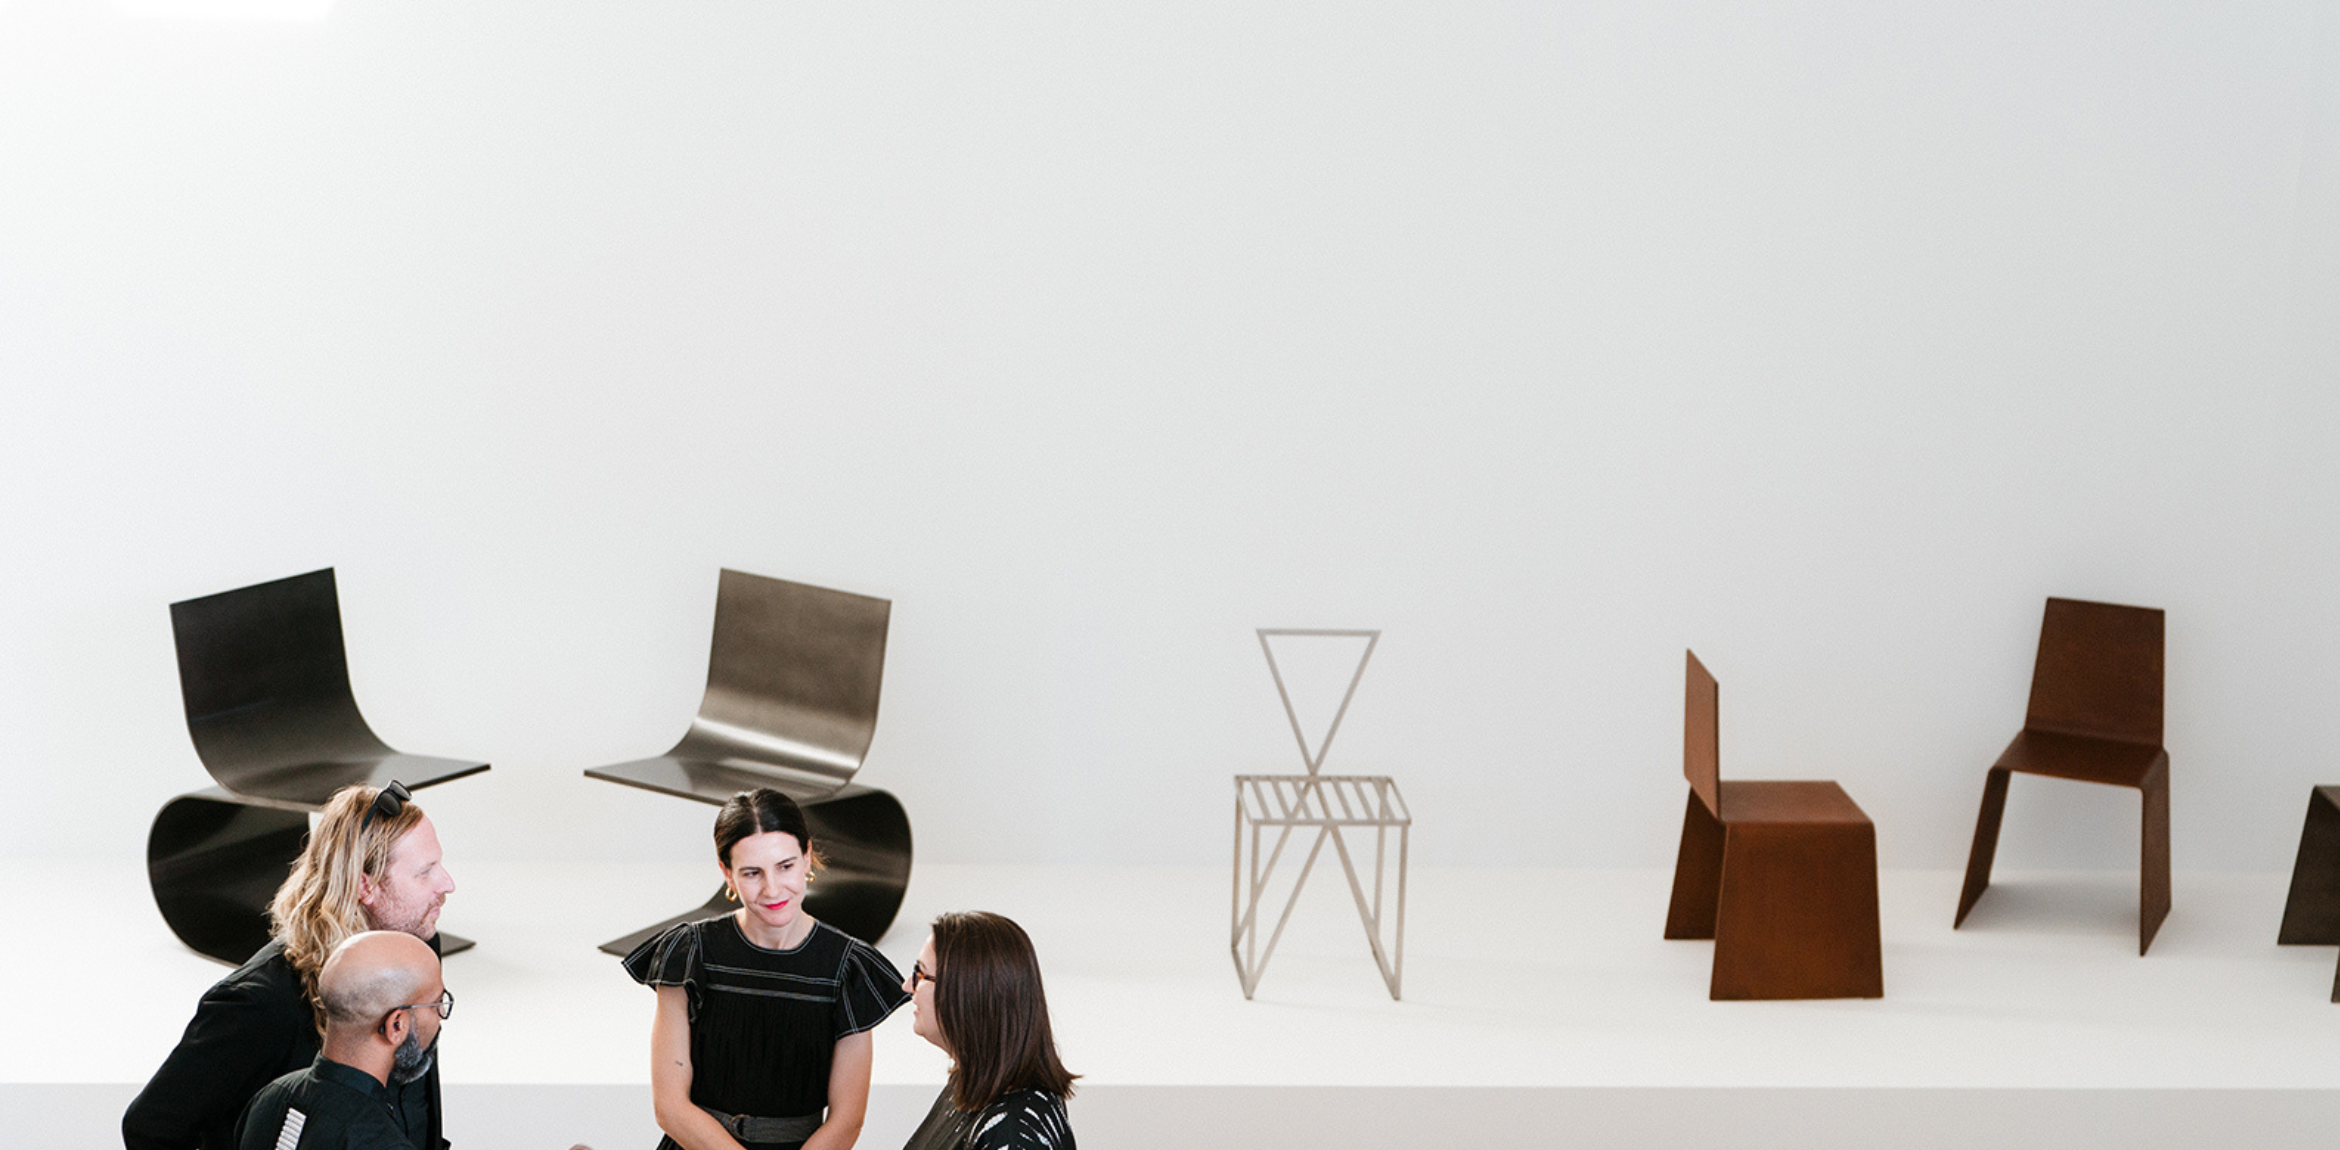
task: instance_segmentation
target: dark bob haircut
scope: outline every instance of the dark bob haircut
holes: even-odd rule
[[[1007,1093],[1031,1088],[1070,1098],[1075,1075],[1066,1071],[1056,1052],[1036,955],[1028,935],[1009,918],[985,912],[958,912],[939,915],[932,927],[937,963],[935,990],[937,1022],[955,1060],[949,1081],[954,1108],[976,1112]]]
[[[728,870],[732,848],[741,841],[758,833],[775,832],[785,833],[796,839],[810,866],[817,867],[819,861],[811,842],[805,816],[796,802],[777,790],[767,787],[735,793],[722,807],[715,822],[713,834],[719,861]]]

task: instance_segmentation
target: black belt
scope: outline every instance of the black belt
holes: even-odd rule
[[[822,1124],[822,1117],[817,1114],[780,1118],[728,1114],[705,1107],[700,1108],[715,1119],[738,1141],[754,1143],[781,1143],[802,1142],[811,1136]]]

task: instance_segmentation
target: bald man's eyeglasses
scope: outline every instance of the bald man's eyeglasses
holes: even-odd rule
[[[435,1011],[442,1020],[450,1019],[455,1001],[451,990],[443,990],[442,994],[435,1002],[405,1005],[393,1008],[392,1014],[400,1010],[430,1009]]]
[[[377,816],[387,819],[395,819],[411,799],[411,791],[402,783],[393,779],[388,785],[380,790],[361,820],[360,833],[368,829]]]

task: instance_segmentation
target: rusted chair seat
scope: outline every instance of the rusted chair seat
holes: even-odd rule
[[[2142,806],[2139,954],[2146,953],[2170,909],[2169,757],[2162,743],[2165,617],[2161,610],[2055,598],[2047,599],[2024,726],[1989,770],[1954,926],[1962,926],[1988,886],[2012,774],[2021,773],[2138,789]]]
[[[2280,945],[2340,945],[2340,786],[2318,786],[2312,790],[2278,939]],[[2340,1004],[2340,970],[2336,970],[2332,1001]]]
[[[1665,932],[1667,939],[1714,939],[1710,999],[1881,998],[1883,988],[1874,824],[1835,781],[1720,781],[1719,776],[1719,693],[1717,683],[1693,654],[1686,652],[1684,775],[1691,784]]]
[[[887,600],[725,569],[720,572],[707,684],[699,710],[681,741],[661,756],[586,770],[586,776],[720,806],[738,791],[771,786],[799,802],[824,863],[803,904],[813,916],[865,941],[876,942],[892,923],[906,890],[911,864],[910,824],[899,802],[885,791],[852,784],[874,736],[890,610]],[[622,956],[672,924],[717,916],[733,908],[719,889],[704,905],[601,945],[601,951]]]
[[[343,787],[401,781],[412,791],[488,770],[488,763],[399,753],[373,734],[355,703],[349,677],[334,574],[331,568],[172,604],[171,613],[188,731],[200,761],[218,785],[176,797],[162,807],[150,830],[147,854],[151,889],[167,924],[190,948],[225,963],[240,964],[270,938],[265,908],[297,859],[309,829],[308,817]],[[472,941],[441,931],[442,954],[466,950]]]

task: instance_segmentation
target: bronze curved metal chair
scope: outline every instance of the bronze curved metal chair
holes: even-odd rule
[[[332,568],[172,604],[171,611],[188,730],[199,758],[217,786],[179,796],[164,805],[151,827],[147,850],[150,884],[167,924],[190,948],[225,963],[241,963],[268,940],[266,906],[297,860],[309,828],[308,816],[345,785],[384,785],[395,779],[415,790],[490,769],[489,764],[400,753],[381,741],[365,723],[352,694]],[[442,953],[452,954],[474,944],[442,931]]]
[[[871,943],[883,936],[899,909],[911,869],[911,827],[899,802],[885,791],[851,783],[874,737],[890,608],[887,600],[723,569],[720,574],[707,685],[701,705],[682,740],[662,756],[586,770],[587,776],[720,806],[738,791],[770,786],[800,802],[825,865],[804,900],[810,914]],[[719,889],[705,905],[602,945],[601,951],[622,955],[667,926],[721,914],[732,907]]]
[[[2145,955],[2171,907],[2169,755],[2163,745],[2164,611],[2050,597],[2046,603],[2024,727],[1988,771],[1954,929],[1962,925],[1989,885],[2011,774],[2024,773],[2139,789],[2142,807],[2139,954]]]
[[[1722,781],[1719,777],[1718,684],[1693,654],[1686,652],[1684,772],[1690,787],[1664,938],[1715,940],[1709,999],[1882,998],[1881,936],[1874,826],[1865,813],[1834,781]]]

